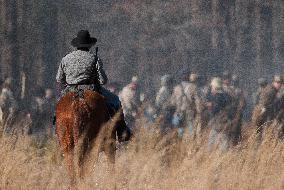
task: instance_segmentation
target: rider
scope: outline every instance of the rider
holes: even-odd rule
[[[106,75],[103,69],[103,64],[101,60],[96,56],[90,53],[90,48],[97,43],[97,39],[90,36],[89,32],[86,30],[82,30],[78,32],[77,37],[73,39],[71,44],[78,49],[74,51],[65,56],[62,60],[59,67],[56,78],[57,81],[61,90],[61,96],[71,91],[82,90],[93,90],[98,92],[106,98],[106,103],[111,117],[112,116],[121,109],[121,104],[118,96],[112,93],[108,90],[101,86],[106,84],[108,80]],[[117,133],[123,133],[119,129],[125,129],[130,136],[130,132],[126,126],[123,115],[122,113],[119,123],[120,126]]]

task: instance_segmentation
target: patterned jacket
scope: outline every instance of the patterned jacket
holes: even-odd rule
[[[64,86],[72,85],[77,84],[83,84],[87,82],[85,81],[93,81],[95,76],[94,69],[94,64],[95,56],[89,52],[87,51],[77,50],[70,53],[63,58],[61,62],[57,73],[56,80]],[[98,72],[98,76],[100,84],[103,85],[107,83],[107,77],[103,69],[103,64],[102,62],[99,58],[97,62],[95,65],[95,67]]]

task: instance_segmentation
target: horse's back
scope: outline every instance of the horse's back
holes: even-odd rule
[[[70,136],[74,136],[74,131],[80,130],[79,133],[88,130],[87,128],[100,128],[108,119],[107,109],[105,101],[105,98],[98,93],[90,90],[85,90],[80,96],[74,92],[69,92],[62,96],[56,106],[56,126],[57,132],[62,131],[68,131]]]
[[[101,110],[100,111],[106,110],[106,105],[105,98],[97,92],[89,90],[85,90],[81,96],[78,95],[74,92],[69,92],[65,94],[65,95],[61,97],[56,106],[56,115],[59,116],[63,115],[61,116],[68,117],[66,118],[72,117],[72,113],[76,107],[82,105],[88,106],[89,111]]]
[[[90,107],[99,107],[106,103],[105,102],[104,97],[95,91],[87,90],[83,92],[82,97],[81,97],[74,92],[69,92],[65,94],[65,95],[61,97],[56,106],[56,111],[66,111],[66,108],[69,108],[72,104],[73,103],[77,101],[83,101],[89,104]]]

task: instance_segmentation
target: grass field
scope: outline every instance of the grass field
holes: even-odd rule
[[[209,152],[207,148],[207,134],[203,139],[195,140],[191,139],[186,135],[181,139],[177,139],[175,132],[163,137],[153,126],[152,130],[142,128],[128,144],[121,146],[116,155],[115,173],[109,170],[104,154],[101,154],[98,163],[89,163],[89,167],[92,167],[92,174],[88,176],[78,184],[78,189],[111,189],[114,187],[109,183],[111,179],[115,179],[117,189],[167,189],[171,190],[176,189],[207,189],[230,190],[258,189],[284,190],[284,142],[276,138],[270,130],[266,130],[261,144],[256,149],[255,136],[252,129],[248,128],[244,130],[244,141],[238,146],[224,153],[217,150]],[[64,163],[57,142],[56,137],[41,137],[17,135],[3,136],[0,139],[0,189],[6,190],[13,189],[68,189],[69,182]]]

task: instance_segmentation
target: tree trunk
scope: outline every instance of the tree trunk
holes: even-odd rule
[[[55,86],[55,75],[57,67],[57,50],[58,52],[57,44],[58,22],[58,9],[56,1],[52,0],[47,0],[42,4],[44,4],[43,9],[43,17],[46,18],[44,24],[43,23],[42,33],[43,43],[42,50],[43,54],[42,55],[43,65],[42,65],[44,69],[43,72],[43,85],[50,88]]]
[[[2,65],[4,64],[2,60],[3,49],[4,43],[4,35],[5,19],[5,7],[4,0],[0,0],[0,84],[1,86],[1,82],[4,80],[3,75],[3,70]]]
[[[272,19],[273,25],[272,23],[273,28],[272,35],[273,53],[273,64],[275,65],[276,69],[282,73],[284,72],[284,67],[282,66],[283,62],[281,58],[281,51],[280,53],[281,42],[284,36],[283,34],[284,28],[284,24],[283,26],[284,20],[284,6],[281,6],[281,2],[284,2],[281,0],[274,0],[273,3],[273,8]]]
[[[6,14],[5,15],[7,23],[6,38],[5,50],[4,54],[6,58],[5,57],[6,72],[9,77],[12,77],[12,89],[16,98],[16,100],[19,96],[19,92],[20,93],[18,85],[20,82],[19,55],[20,55],[19,49],[18,36],[18,8],[17,1],[15,0],[6,0],[5,3]]]

